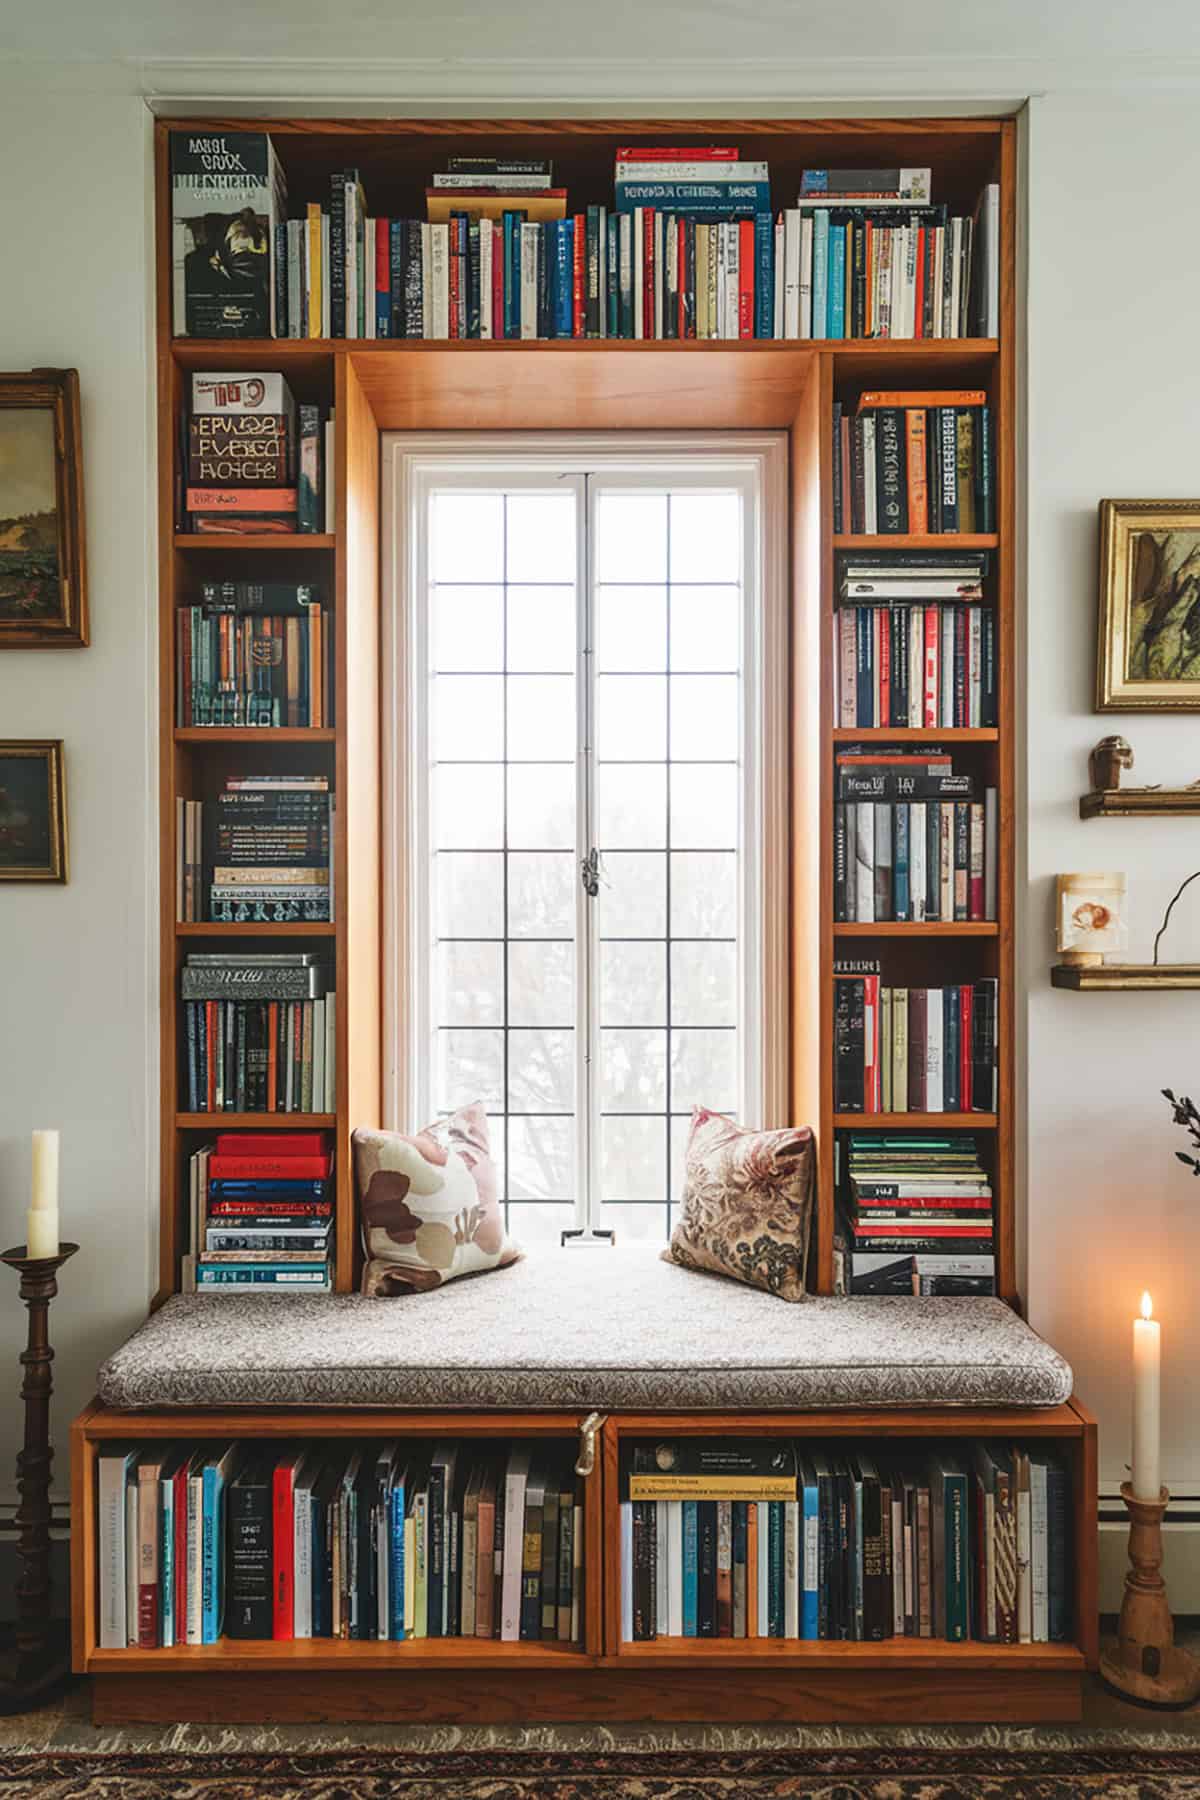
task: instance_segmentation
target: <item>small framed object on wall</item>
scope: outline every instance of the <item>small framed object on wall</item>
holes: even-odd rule
[[[1168,501],[1103,500],[1100,504],[1101,553],[1096,707],[1100,711],[1200,710],[1200,500]]]
[[[0,740],[0,881],[67,881],[67,842],[63,748],[62,740]]]
[[[0,647],[79,647],[88,643],[79,386],[76,370],[39,369],[28,373],[0,374]]]

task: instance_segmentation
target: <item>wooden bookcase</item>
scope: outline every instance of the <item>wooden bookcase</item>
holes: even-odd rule
[[[381,1122],[379,435],[393,430],[778,430],[789,438],[791,514],[789,983],[792,1114],[818,1128],[817,1286],[829,1292],[833,1276],[833,1133],[844,1127],[943,1126],[977,1131],[995,1182],[999,1292],[1017,1302],[1014,1242],[1014,635],[1015,126],[1011,120],[375,120],[192,118],[157,122],[162,1096],[160,1299],[178,1290],[187,1155],[216,1126],[323,1124],[337,1133],[337,1288],[353,1291],[359,1264],[349,1145],[352,1126]],[[587,1503],[588,1628],[581,1650],[543,1655],[536,1646],[319,1643],[145,1652],[96,1649],[94,1471],[98,1445],[114,1437],[493,1435],[576,1431],[575,1416],[356,1413],[122,1414],[92,1407],[75,1423],[75,1665],[95,1675],[97,1715],[116,1718],[926,1718],[1077,1718],[1082,1674],[1096,1659],[1095,1425],[1076,1402],[1048,1411],[629,1417],[610,1419]],[[425,182],[447,153],[493,148],[553,157],[572,207],[611,200],[613,152],[620,141],[735,142],[745,156],[769,160],[776,205],[792,203],[805,165],[932,165],[937,198],[970,212],[985,182],[1001,183],[1000,337],[996,340],[663,342],[202,341],[171,338],[169,131],[174,127],[270,130],[287,174],[291,210],[327,195],[330,171],[358,165],[375,214],[423,217]],[[614,1574],[615,1477],[621,1436],[668,1430],[860,1437],[1033,1436],[1058,1439],[1075,1472],[1077,1631],[1068,1645],[619,1643]],[[874,542],[889,548],[979,546],[995,552],[987,594],[997,616],[999,725],[986,731],[840,730],[833,721],[835,551]],[[832,862],[835,745],[863,737],[883,743],[954,742],[967,766],[999,791],[998,919],[992,924],[835,925]],[[269,939],[332,947],[338,995],[336,1112],[318,1119],[192,1115],[180,1110],[179,966],[189,945]],[[322,536],[210,538],[176,535],[173,498],[176,428],[192,371],[282,369],[298,398],[336,406],[335,530]],[[831,510],[832,408],[868,386],[985,387],[996,419],[997,532],[986,537],[835,538]],[[258,766],[327,770],[336,785],[335,917],[329,926],[176,925],[175,799],[212,794],[225,774]],[[209,573],[320,580],[332,596],[336,666],[335,725],[323,731],[177,729],[175,721],[175,613]],[[836,954],[879,955],[887,977],[921,985],[992,975],[999,983],[999,1082],[996,1114],[837,1116],[832,1085],[833,962]],[[373,1693],[364,1672],[404,1665],[406,1682]]]

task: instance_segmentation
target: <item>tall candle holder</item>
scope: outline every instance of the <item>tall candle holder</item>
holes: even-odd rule
[[[1123,1694],[1144,1704],[1168,1707],[1186,1706],[1200,1695],[1200,1660],[1174,1644],[1173,1621],[1162,1573],[1162,1522],[1169,1500],[1169,1491],[1162,1486],[1157,1502],[1136,1497],[1130,1483],[1122,1483],[1121,1494],[1130,1515],[1129,1562],[1115,1646],[1100,1656],[1100,1672],[1107,1683]]]
[[[28,1310],[27,1345],[19,1358],[24,1370],[21,1393],[25,1409],[24,1445],[17,1458],[17,1482],[20,1499],[15,1521],[21,1570],[15,1587],[17,1615],[11,1646],[0,1660],[0,1714],[28,1710],[46,1698],[70,1671],[69,1634],[65,1624],[51,1619],[50,1520],[50,1473],[53,1454],[49,1433],[53,1353],[48,1334],[49,1303],[57,1293],[57,1271],[80,1247],[75,1243],[62,1243],[54,1257],[30,1258],[25,1245],[3,1252],[0,1260],[20,1273],[19,1293]]]

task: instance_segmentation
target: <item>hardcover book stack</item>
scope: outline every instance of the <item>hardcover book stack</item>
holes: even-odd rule
[[[995,614],[983,601],[982,583],[988,567],[988,552],[863,551],[838,553],[839,584],[834,651],[837,721],[841,727],[964,728],[995,727],[998,721]]]
[[[213,803],[177,799],[177,917],[185,923],[206,918],[227,923],[327,922],[331,919],[333,806],[328,776],[296,773],[230,776]]]
[[[972,774],[954,771],[952,753],[933,746],[916,750],[850,744],[837,750],[834,819],[834,917],[841,922],[987,921],[996,918],[998,798],[995,787],[979,788]]]
[[[502,1448],[469,1442],[401,1439],[355,1443],[235,1444],[106,1449],[99,1459],[100,1646],[152,1648],[235,1640],[474,1638],[578,1644],[582,1635],[583,1508],[568,1445],[518,1443]]]
[[[186,956],[180,980],[186,1039],[186,1088],[190,1112],[253,1112],[322,1113],[336,1110],[336,999],[328,987],[329,969],[315,952],[242,952],[194,953]]]
[[[205,584],[201,604],[179,609],[176,637],[177,718],[180,726],[321,728],[333,722],[333,626],[320,589],[310,584],[238,581]]]
[[[839,1210],[835,1249],[839,1291],[855,1294],[986,1295],[995,1292],[993,1188],[979,1158],[977,1142],[971,1134],[848,1134],[838,1135],[835,1152],[835,1179]]]
[[[904,1636],[1001,1643],[1066,1642],[1070,1632],[1070,1477],[1054,1451],[1000,1442],[965,1446],[884,1443],[878,1446],[812,1442],[683,1440],[635,1448],[622,1467],[622,1641],[688,1637],[876,1641]]]
[[[992,977],[941,987],[882,986],[879,961],[874,959],[837,959],[834,965],[834,1102],[837,1113],[891,1113],[994,1112],[996,1108],[998,1044],[997,981]]]
[[[223,1133],[189,1158],[189,1215],[193,1250],[183,1257],[183,1291],[331,1291],[333,1267],[332,1229],[334,1208],[333,1145],[328,1133],[244,1133]]]
[[[182,514],[190,531],[212,534],[315,533],[326,529],[322,473],[322,426],[319,406],[304,403],[298,409],[288,382],[280,372],[193,374],[186,443],[180,448],[184,475]]]
[[[853,415],[839,402],[833,406],[833,531],[864,534],[935,534],[990,533],[996,529],[994,456],[991,409],[984,389],[948,391],[894,390],[863,392]]]

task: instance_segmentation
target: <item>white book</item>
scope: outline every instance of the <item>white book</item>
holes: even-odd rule
[[[643,161],[628,159],[615,163],[615,181],[619,183],[644,182],[657,184],[686,182],[719,185],[738,183],[766,182],[769,178],[767,161]]]
[[[801,215],[793,210],[784,214],[784,330],[782,335],[790,339],[800,339],[804,334],[801,328]]]
[[[679,288],[678,244],[678,233],[672,218],[669,228],[664,226],[663,256],[664,268],[664,288],[667,295],[673,292],[678,294]],[[664,330],[670,314],[665,298],[662,319]],[[676,311],[675,332],[678,336],[678,315]]]
[[[985,187],[979,214],[982,240],[979,249],[983,304],[983,330],[986,337],[999,337],[1000,188],[998,184],[992,183]]]
[[[998,790],[993,787],[985,788],[984,803],[984,919],[994,921],[997,917],[998,799]]]
[[[313,1001],[312,1058],[312,1111],[332,1110],[324,1105],[326,1093],[325,1074],[325,1002],[323,998]]]
[[[493,252],[494,242],[493,221],[481,218],[479,222],[480,240],[480,340],[491,340],[493,336]]]
[[[99,1647],[105,1649],[127,1647],[126,1506],[126,1489],[129,1472],[136,1459],[136,1452],[126,1447],[114,1447],[103,1452],[98,1459],[98,1532],[97,1537],[99,1588]]]
[[[641,339],[645,336],[644,327],[644,208],[634,208],[632,231],[631,254],[633,297],[633,334],[635,339]]]
[[[814,222],[811,215],[804,215],[801,220],[800,231],[799,300],[798,337],[802,339],[812,339],[812,273]]]
[[[668,1501],[659,1499],[655,1504],[655,1604],[656,1636],[668,1636],[669,1599]]]
[[[678,1501],[668,1502],[667,1535],[668,1601],[667,1610],[667,1634],[673,1638],[682,1638],[684,1634],[683,1617],[683,1503]]]
[[[967,611],[967,725],[972,728],[978,728],[981,722],[982,700],[982,609],[978,606],[969,606]]]
[[[950,222],[952,267],[950,306],[950,329],[946,335],[956,337],[961,335],[962,278],[963,270],[963,219],[955,216]]]
[[[535,223],[523,222],[520,229],[520,294],[519,301],[520,337],[524,340],[536,339],[538,328],[538,260],[540,241],[540,227]]]
[[[324,467],[322,473],[324,496],[324,527],[326,533],[332,535],[336,529],[335,446],[336,440],[334,415],[332,410],[324,425]]]
[[[433,301],[433,226],[424,221],[420,226],[422,252],[421,263],[422,291],[422,335],[424,339],[432,339],[436,336]]]
[[[839,721],[842,727],[854,728],[857,723],[857,630],[856,613],[854,607],[841,607],[838,613],[838,631]]]
[[[621,1606],[621,1638],[623,1642],[633,1642],[633,1590],[632,1545],[633,1524],[632,1501],[623,1501],[620,1506]]]
[[[927,814],[925,802],[914,802],[910,804],[909,825],[909,869],[910,909],[913,923],[923,923],[927,917],[928,876],[927,871]]]
[[[893,1634],[901,1638],[905,1631],[905,1587],[906,1565],[904,1506],[902,1489],[897,1476],[893,1490],[891,1508],[892,1601],[893,1607]]]
[[[859,803],[855,810],[856,826],[854,848],[854,875],[856,887],[855,917],[857,922],[874,922],[875,918],[875,829],[874,806]]]
[[[933,335],[938,338],[946,337],[945,318],[942,301],[944,276],[945,236],[945,227],[939,226],[934,229],[934,248],[932,272],[933,284],[933,302],[932,307],[934,327]]]
[[[936,1113],[943,1111],[943,1061],[944,1039],[943,995],[941,988],[928,988],[926,994],[926,1112]]]
[[[203,1575],[203,1452],[198,1452],[189,1468],[187,1483],[187,1550],[186,1595],[187,1601],[186,1644],[197,1645],[202,1642]]]
[[[444,224],[430,224],[431,246],[431,282],[432,338],[440,341],[449,339],[449,226]]]
[[[877,533],[875,438],[875,421],[873,413],[868,411],[863,418],[864,529],[867,534]]]
[[[802,1577],[802,1548],[800,1538],[800,1507],[798,1501],[790,1500],[784,1503],[784,1636],[789,1639],[798,1639],[800,1635],[800,1593]]]
[[[337,1111],[336,1025],[336,994],[331,990],[325,997],[325,1103],[322,1111],[331,1112]]]
[[[508,1460],[505,1481],[504,1537],[501,1606],[501,1641],[519,1642],[522,1564],[523,1560],[525,1496],[530,1467],[530,1451],[522,1446],[511,1451]]]
[[[722,226],[722,233],[726,240],[724,334],[728,339],[736,340],[739,336],[740,286],[740,235],[737,221],[727,221]]]
[[[924,721],[923,706],[924,680],[924,606],[911,606],[909,610],[909,637],[908,700],[908,723],[910,727],[921,729]]]
[[[312,1638],[312,1491],[321,1469],[320,1453],[313,1452],[297,1470],[293,1485],[293,1636],[298,1639]]]
[[[331,301],[329,276],[330,264],[330,215],[323,211],[321,221],[321,288],[321,309],[320,332],[321,337],[327,340],[331,335]]]
[[[955,682],[956,657],[955,652],[955,627],[954,608],[942,607],[940,622],[940,645],[939,726],[943,729],[951,729],[954,725]]]
[[[1047,1642],[1049,1634],[1048,1607],[1048,1515],[1047,1468],[1046,1463],[1030,1456],[1031,1578],[1032,1607],[1031,1632],[1033,1642]]]
[[[610,225],[610,216],[607,208],[601,207],[598,224],[599,314],[598,334],[602,340],[608,337],[608,275],[610,251],[609,237]]]
[[[404,1583],[404,1638],[412,1638],[415,1634],[416,1612],[416,1526],[415,1509],[405,1499],[407,1508],[404,1529],[405,1578]],[[500,1561],[497,1554],[497,1566]]]
[[[638,319],[635,282],[635,268],[637,259],[634,252],[633,219],[629,214],[621,214],[618,221],[618,283],[620,308],[623,313],[624,297],[627,293],[634,296],[634,335],[638,337],[637,323]]]
[[[909,334],[905,330],[905,299],[904,288],[906,264],[906,254],[905,227],[899,226],[891,232],[890,311],[891,326],[890,333],[891,337],[903,337]]]
[[[124,1498],[125,1531],[126,1627],[126,1644],[132,1647],[138,1645],[138,1589],[139,1555],[138,1486],[135,1458],[130,1467]]]
[[[786,337],[785,278],[784,274],[786,234],[785,214],[779,214],[775,221],[773,235],[774,254],[773,273],[773,336],[778,340]]]
[[[761,1638],[769,1638],[770,1545],[770,1503],[765,1501],[753,1502],[758,1508],[757,1553],[757,1635]]]

